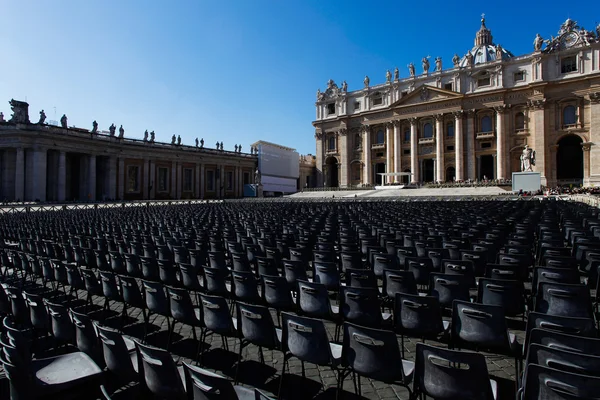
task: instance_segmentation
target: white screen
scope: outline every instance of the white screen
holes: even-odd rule
[[[286,150],[264,144],[259,144],[259,168],[262,176],[268,175],[280,177],[297,179],[299,176],[299,155],[296,151]]]
[[[287,193],[295,193],[297,190],[297,183],[296,179],[288,178],[282,178],[265,175],[262,175],[261,183],[262,183],[264,191],[280,192]]]

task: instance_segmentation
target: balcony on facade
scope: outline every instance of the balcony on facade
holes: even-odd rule
[[[337,149],[335,148],[331,148],[326,150],[326,155],[334,155],[338,153]]]
[[[381,149],[385,149],[386,146],[385,143],[374,143],[376,144],[372,144],[371,147],[372,150]]]
[[[482,139],[480,140],[487,139],[491,139],[495,138],[495,131],[490,131],[486,132],[477,132],[476,135],[476,139]]]
[[[434,137],[430,137],[428,138],[419,138],[418,144],[431,144],[435,143],[435,139]]]

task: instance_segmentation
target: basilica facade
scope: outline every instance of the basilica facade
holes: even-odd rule
[[[476,32],[474,47],[461,57],[455,54],[450,68],[443,67],[441,58],[422,58],[420,69],[411,63],[408,67],[408,78],[401,77],[398,69],[385,73],[385,82],[372,85],[369,76],[365,77],[362,90],[348,91],[345,80],[339,87],[333,80],[328,81],[326,90],[317,92],[315,129],[317,186],[338,186],[375,185],[382,182],[383,173],[405,173],[391,178],[396,183],[448,182],[489,179],[510,180],[513,172],[521,171],[521,156],[526,145],[535,151],[533,171],[540,171],[543,185],[600,185],[600,25],[592,31],[585,30],[569,19],[560,26],[557,36],[545,40],[538,34],[533,41],[533,52],[516,56],[495,42],[482,17],[480,30]]]

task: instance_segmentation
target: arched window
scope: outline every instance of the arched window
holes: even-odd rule
[[[493,131],[492,126],[492,120],[490,116],[485,116],[481,118],[481,132],[491,132]]]
[[[525,128],[525,117],[523,113],[521,112],[520,112],[515,115],[515,128],[517,131],[526,129]]]
[[[385,142],[385,135],[383,130],[379,130],[377,133],[376,140],[376,144],[384,144]]]
[[[446,136],[449,137],[454,137],[454,125],[452,122],[448,122],[446,125]]]
[[[423,126],[423,138],[432,138],[433,136],[433,127],[431,123],[425,123]]]
[[[404,133],[404,142],[410,142],[411,134],[410,130],[405,130]]]
[[[567,105],[563,110],[563,125],[573,125],[577,123],[577,119],[576,110],[575,106],[571,105]]]
[[[328,140],[328,150],[335,150],[336,148],[336,141],[334,136],[330,136]]]

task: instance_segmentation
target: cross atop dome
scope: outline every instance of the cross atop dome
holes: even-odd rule
[[[485,15],[483,12],[481,15],[481,26],[479,31],[477,32],[475,40],[475,46],[488,45],[492,45],[493,43],[491,32],[486,26],[485,23]]]

